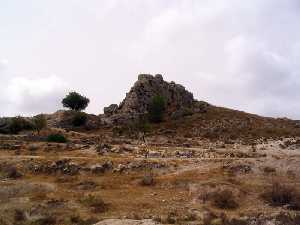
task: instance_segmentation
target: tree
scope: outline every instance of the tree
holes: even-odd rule
[[[150,122],[157,123],[162,122],[164,114],[166,109],[165,105],[166,105],[164,97],[157,95],[158,96],[154,96],[152,99],[148,109],[149,114],[149,118]]]
[[[69,108],[76,111],[80,111],[85,109],[88,105],[90,101],[89,99],[84,96],[83,96],[76,92],[70,92],[62,101],[63,106],[67,108]]]
[[[38,114],[40,115],[36,115],[33,119],[34,124],[35,126],[36,131],[37,129],[38,134],[39,134],[41,130],[47,127],[47,122],[46,118],[44,114]]]

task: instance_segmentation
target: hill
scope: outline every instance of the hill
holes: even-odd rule
[[[199,225],[300,225],[300,127],[297,121],[264,117],[226,108],[214,106],[208,103],[194,99],[193,95],[182,86],[171,82],[164,81],[161,75],[140,75],[137,81],[120,104],[114,104],[107,107],[101,115],[84,114],[86,122],[79,126],[74,126],[73,119],[79,112],[62,110],[46,116],[48,127],[39,132],[32,130],[33,118],[5,118],[0,120],[0,128],[5,134],[0,135],[0,225],[113,225],[124,224],[133,225],[142,224],[147,225],[162,224]],[[151,100],[158,95],[162,96],[167,104],[162,123],[150,123],[147,117]],[[16,134],[10,133],[11,120],[21,122],[23,130]]]

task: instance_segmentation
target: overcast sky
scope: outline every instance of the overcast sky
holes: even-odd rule
[[[9,115],[30,115],[42,112],[52,112],[62,108],[60,101],[68,91],[75,90],[89,97],[92,101],[86,111],[97,114],[101,113],[104,106],[121,101],[136,79],[139,73],[163,74],[165,80],[178,82],[194,93],[195,98],[217,105],[229,107],[268,116],[300,118],[300,0],[253,0],[249,1],[233,0],[28,0],[0,0],[0,116]]]

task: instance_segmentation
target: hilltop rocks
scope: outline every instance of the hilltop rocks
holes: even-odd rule
[[[129,93],[126,94],[126,97],[119,107],[118,112],[123,113],[148,113],[148,107],[153,97],[157,95],[163,96],[166,102],[168,110],[174,111],[183,107],[191,107],[194,101],[193,94],[187,91],[182,85],[176,84],[173,82],[169,83],[163,80],[162,75],[156,75],[154,76],[146,74],[140,74],[137,81],[131,89]]]
[[[203,112],[208,105],[207,103],[199,102],[194,99],[193,94],[186,90],[182,85],[171,82],[166,82],[160,74],[154,76],[147,74],[140,74],[134,85],[119,106],[113,104],[104,108],[104,115],[103,121],[108,124],[122,124],[137,121],[143,118],[144,115],[148,113],[148,108],[153,98],[158,95],[163,97],[166,103],[167,115],[173,119],[177,119],[184,116],[189,115],[195,112]]]

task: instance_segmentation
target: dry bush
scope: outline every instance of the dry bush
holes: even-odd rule
[[[71,224],[82,225],[90,225],[94,224],[98,222],[98,219],[95,218],[83,219],[79,216],[81,215],[75,214],[71,216],[70,219]]]
[[[92,195],[90,194],[84,197],[84,198],[80,200],[81,203],[86,206],[92,208],[93,212],[97,213],[101,213],[106,211],[107,209],[107,205],[100,196]]]
[[[261,195],[264,200],[268,203],[273,206],[281,206],[288,205],[290,210],[291,209],[296,210],[300,210],[300,192],[298,191],[293,187],[289,185],[280,184],[279,182],[274,182],[271,187],[272,188],[269,188]]]
[[[44,217],[37,220],[32,223],[32,225],[52,225],[56,224],[56,219],[54,217],[50,216],[44,216]]]
[[[272,173],[276,173],[276,168],[271,167],[267,166],[263,168],[263,172],[267,174]]]
[[[148,174],[144,176],[143,176],[142,180],[140,182],[141,185],[146,186],[151,186],[155,184],[155,182],[152,174]]]
[[[216,206],[217,208],[224,209],[235,209],[239,206],[232,191],[231,191],[227,189],[220,191],[215,193],[213,197],[212,195],[213,205]]]
[[[24,212],[22,210],[16,209],[14,215],[14,220],[17,222],[21,222],[25,220],[26,219],[25,216]]]
[[[32,196],[30,198],[31,201],[42,201],[48,199],[47,193],[43,192],[34,192]]]

